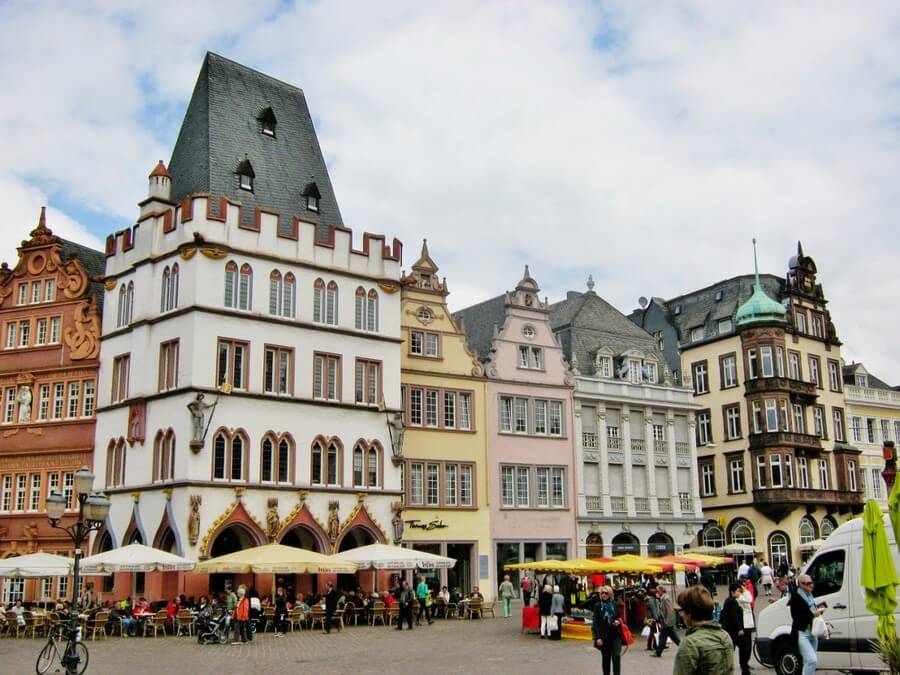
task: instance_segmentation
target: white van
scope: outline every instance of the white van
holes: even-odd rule
[[[818,649],[818,669],[877,672],[886,670],[872,642],[876,637],[876,617],[866,610],[864,592],[860,582],[863,544],[863,520],[860,516],[840,526],[831,534],[803,571],[811,576],[814,582],[813,594],[817,602],[828,603],[824,617],[833,630],[830,639],[820,639]],[[764,665],[775,668],[779,675],[799,675],[803,668],[796,646],[790,640],[791,618],[785,597],[762,610],[758,618],[756,653],[757,659]],[[900,570],[900,560],[889,516],[884,514],[884,521],[896,569]],[[894,615],[900,617],[900,603]]]

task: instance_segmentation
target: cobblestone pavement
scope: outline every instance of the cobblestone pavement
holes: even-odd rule
[[[555,641],[542,640],[535,634],[521,634],[517,607],[513,617],[467,621],[437,619],[432,626],[416,627],[412,632],[380,627],[352,627],[326,635],[321,630],[290,633],[284,638],[276,638],[270,633],[258,635],[252,644],[199,646],[195,638],[111,638],[105,641],[87,642],[90,653],[89,674],[110,675],[238,673],[312,672],[317,673],[421,673],[505,673],[546,675],[550,673],[601,673],[600,654],[586,641],[569,640]],[[43,644],[41,639],[1,639],[0,644],[0,674],[5,675],[25,675],[33,672],[37,655]],[[668,648],[661,659],[651,658],[639,639],[623,657],[623,674],[660,675],[671,672],[677,647]],[[774,673],[754,663],[755,673]]]

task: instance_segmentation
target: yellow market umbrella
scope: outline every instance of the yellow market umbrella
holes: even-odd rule
[[[863,520],[863,545],[861,583],[865,592],[865,602],[867,610],[877,616],[877,634],[882,643],[896,638],[893,612],[896,606],[896,596],[895,587],[900,582],[894,565],[893,558],[887,539],[883,515],[877,503],[873,500],[868,500],[865,506]]]
[[[659,566],[646,563],[642,561],[627,560],[598,561],[587,559],[575,559],[573,560],[549,560],[505,565],[504,568],[508,570],[529,570],[541,572],[565,572],[582,575],[597,573],[644,574],[659,574],[664,570]]]
[[[358,567],[355,563],[344,561],[305,549],[277,544],[269,544],[239,551],[198,563],[194,571],[198,573],[265,573],[282,574],[355,573]]]
[[[690,559],[699,561],[713,567],[720,566],[734,561],[729,557],[704,554],[700,553],[695,553],[690,551],[686,551],[678,557],[685,559]]]

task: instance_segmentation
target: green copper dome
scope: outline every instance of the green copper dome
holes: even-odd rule
[[[762,288],[757,279],[754,285],[754,291],[750,298],[739,307],[735,315],[735,326],[744,326],[757,323],[777,321],[784,322],[786,311],[783,305],[769,297]]]

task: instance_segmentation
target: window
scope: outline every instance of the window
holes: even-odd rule
[[[439,506],[439,465],[435,463],[428,463],[426,466],[426,506]]]
[[[29,501],[28,510],[33,512],[40,510],[41,484],[41,473],[31,474],[30,481]]]
[[[757,475],[757,488],[766,488],[767,484],[766,467],[766,459],[764,455],[759,455],[756,457]]]
[[[45,281],[45,285],[44,302],[53,302],[55,299],[55,295],[56,291],[55,282],[52,278]]]
[[[247,452],[247,440],[240,432],[230,436],[223,430],[215,434],[213,442],[213,480],[240,481],[246,480]]]
[[[377,405],[381,399],[381,362],[372,360],[362,359],[356,359],[355,382],[356,387],[355,402],[368,405]]]
[[[501,409],[500,412],[500,432],[512,432],[512,417],[513,399],[510,397],[501,397],[500,402]]]
[[[536,335],[536,330],[534,326],[530,324],[525,324],[522,329],[522,335],[527,339],[533,339]]]
[[[422,356],[433,358],[439,358],[439,337],[437,333],[418,330],[410,330],[410,347],[409,352],[411,355]]]
[[[791,488],[794,486],[793,467],[792,461],[793,459],[792,455],[786,454],[784,457],[784,466],[786,483],[787,487]]]
[[[562,401],[549,401],[550,418],[549,433],[552,436],[562,436]]]
[[[790,378],[796,380],[802,380],[802,372],[800,362],[800,354],[796,352],[790,351],[788,354]]]
[[[18,294],[17,305],[23,305],[27,304],[27,284],[23,283],[18,285]]]
[[[325,292],[325,304],[324,323],[331,325],[338,325],[338,289],[337,285],[334,281],[330,281],[327,285]]]
[[[885,419],[880,420],[881,428],[881,441],[887,441],[891,440],[890,432],[890,428],[889,421]]]
[[[714,467],[712,461],[702,463],[700,466],[701,474],[701,486],[702,496],[715,496],[715,484]]]
[[[612,378],[612,367],[613,361],[611,357],[607,356],[601,356],[599,359],[599,364],[598,373],[601,377],[608,378]]]
[[[703,446],[713,443],[711,427],[710,410],[703,410],[696,413],[697,429],[697,446]]]
[[[78,417],[80,406],[80,382],[76,381],[68,383],[67,416],[67,417],[72,418]]]
[[[515,505],[514,490],[514,467],[510,466],[503,466],[501,469],[501,498],[502,506],[507,507],[512,507]]]
[[[781,455],[774,454],[769,456],[769,464],[771,480],[771,488],[779,488],[783,485],[781,466]]]
[[[694,394],[703,394],[708,392],[708,378],[707,361],[695,363],[692,366],[694,381]]]
[[[447,464],[445,467],[445,504],[448,506],[457,506],[457,491],[458,487],[457,476],[457,464]]]
[[[14,322],[7,323],[6,338],[6,349],[14,349],[17,345],[17,330],[18,324]]]
[[[704,339],[704,326],[698,326],[691,329],[690,337],[692,342],[696,342],[700,341]]]
[[[15,413],[16,407],[16,387],[8,387],[6,390],[4,404],[4,414],[3,421],[7,424],[13,423],[16,419]]]
[[[813,312],[811,315],[811,320],[812,334],[816,337],[823,338],[825,337],[824,324],[823,318],[820,314]]]
[[[845,568],[845,561],[846,551],[841,548],[828,551],[816,556],[806,571],[812,578],[815,596],[819,598],[840,591],[842,587]],[[823,536],[825,530],[823,521]]]
[[[540,508],[545,508],[549,507],[550,499],[549,491],[550,473],[549,467],[537,467],[536,472],[536,505]]]
[[[19,600],[24,601],[25,579],[20,577],[4,578],[3,585],[2,602],[7,605],[13,605]],[[19,289],[24,289],[26,285],[22,285]]]
[[[19,347],[28,347],[30,344],[30,330],[31,324],[30,320],[25,320],[19,322]]]
[[[109,444],[107,450],[106,479],[107,487],[116,487],[124,484],[126,461],[126,445],[124,439],[120,438],[118,441],[112,440]],[[71,503],[70,495],[74,490],[74,472],[64,473],[63,480],[63,494],[67,498],[67,502]]]
[[[462,430],[471,430],[471,402],[472,394],[467,392],[460,392],[458,395],[459,407],[458,428]]]
[[[277,122],[273,111],[271,107],[267,107],[257,118],[260,125],[260,132],[264,135],[274,138]]]
[[[834,439],[840,443],[845,441],[843,410],[839,408],[832,408],[833,416]],[[895,423],[895,431],[900,431],[900,427],[896,426],[899,423]]]
[[[565,482],[565,469],[562,467],[551,467],[551,506],[555,508],[564,508],[565,500],[564,486]]]
[[[341,357],[337,355],[317,353],[314,356],[313,389],[313,398],[335,401],[340,401],[340,369]]]
[[[49,417],[50,391],[50,384],[41,384],[39,388],[38,412],[37,419],[40,421],[46,421]],[[85,383],[93,385],[93,381]],[[87,385],[86,387],[86,397],[87,395]],[[86,414],[85,416],[90,416]]]
[[[809,358],[810,382],[816,385],[816,387],[821,388],[819,365],[819,357],[810,355]]]
[[[156,434],[153,451],[153,481],[162,481],[174,479],[175,443],[175,435],[171,428],[164,432],[160,431]]]
[[[810,484],[809,480],[808,461],[806,457],[798,457],[797,459],[799,479],[799,485],[801,489],[809,489]]]
[[[166,266],[163,271],[161,295],[161,313],[173,310],[178,307],[179,265],[176,263],[170,268]]]
[[[61,317],[54,317],[50,319],[50,335],[49,344],[57,344],[60,342],[61,322]]]
[[[543,370],[543,350],[539,347],[521,345],[518,347],[519,359],[518,368]]]
[[[868,444],[874,444],[876,441],[875,426],[876,420],[872,418],[866,418],[866,436]]]
[[[751,379],[756,379],[758,376],[758,364],[757,351],[754,349],[749,349],[747,352],[748,376]]]
[[[264,437],[261,448],[261,459],[260,478],[261,482],[276,483],[291,483],[293,474],[294,450],[293,441],[285,437],[278,439],[270,434]]]
[[[379,448],[375,447],[370,447],[367,452],[367,487],[377,487],[379,483]]]
[[[425,395],[425,425],[429,427],[437,427],[439,418],[438,411],[438,391],[434,390],[426,390]]]
[[[423,391],[420,389],[410,389],[409,402],[409,413],[408,417],[411,425],[421,425],[423,419],[422,412],[423,398]]]
[[[795,307],[795,319],[796,327],[798,332],[803,334],[807,333],[807,319],[806,315],[805,310],[801,310]]]
[[[130,354],[124,354],[114,358],[113,365],[111,400],[111,404],[125,400],[128,396],[130,361]],[[63,385],[55,385],[59,388]],[[54,415],[56,419],[60,415]]]
[[[236,171],[238,178],[238,188],[252,192],[254,188],[253,186],[255,175],[251,162],[248,159],[244,159],[237,167]]]
[[[859,387],[868,387],[868,374],[855,374],[854,379],[855,385]]]
[[[768,346],[760,347],[760,356],[762,371],[762,376],[765,378],[769,378],[774,377],[774,364],[772,347]]]
[[[178,368],[179,340],[177,339],[161,343],[160,347],[158,373],[158,391],[166,391],[178,387]]]
[[[132,320],[132,309],[134,293],[134,283],[130,281],[127,285],[123,283],[120,287],[118,296],[117,317],[117,327],[122,327],[128,325]]]
[[[424,500],[424,466],[422,463],[414,462],[410,466],[410,503],[413,505],[422,505]]]
[[[851,434],[853,442],[862,442],[862,424],[861,417],[855,416],[851,416]]]
[[[839,392],[841,389],[840,368],[838,362],[830,359],[828,361],[829,383],[829,387],[831,391]]]
[[[36,328],[35,345],[39,345],[38,346],[46,344],[47,336],[47,319],[43,318],[36,321]]]
[[[354,487],[359,487],[364,486],[364,468],[365,454],[363,448],[359,445],[355,445],[353,452],[353,483]]]
[[[793,404],[794,416],[794,433],[805,434],[805,412],[801,404]]]
[[[817,406],[813,407],[814,432],[819,438],[826,439],[826,433],[824,419],[824,408]]]
[[[776,347],[776,359],[777,377],[784,377],[785,375],[784,353],[784,349],[781,347]]]
[[[31,303],[36,304],[40,302],[41,296],[41,281],[33,281],[31,285]]]
[[[853,492],[857,492],[857,479],[856,464],[854,460],[847,460],[848,487],[849,491]]]
[[[264,353],[264,377],[263,388],[266,393],[284,395],[289,395],[293,393],[294,350],[290,348],[266,345]]]
[[[12,474],[7,474],[3,476],[2,489],[2,494],[0,494],[0,511],[5,512],[9,512],[11,507],[12,491]]]
[[[628,368],[629,382],[636,384],[640,384],[643,378],[642,365],[640,359],[628,359],[627,364]]]
[[[828,465],[826,459],[818,459],[819,481],[819,489],[824,490],[830,489],[829,484]]]
[[[229,261],[225,267],[224,292],[224,305],[228,308],[237,308],[237,302],[238,268],[235,262]]]
[[[456,398],[455,393],[447,391],[443,396],[443,426],[446,428],[454,428],[456,424]]]
[[[53,419],[58,420],[62,418],[64,401],[64,391],[65,387],[63,383],[54,383]],[[125,380],[127,389],[127,363],[126,366]],[[115,368],[115,361],[114,363],[114,370]]]
[[[247,366],[247,359],[249,348],[249,343],[228,339],[218,339],[217,373],[216,386],[220,387],[226,384],[235,389],[244,389],[246,384]]]
[[[730,440],[739,439],[741,436],[740,411],[739,405],[726,406],[724,410],[726,439]]]
[[[521,398],[514,398],[514,424],[513,431],[516,433],[528,433],[528,412],[527,399]]]
[[[241,310],[252,310],[252,268],[246,263],[241,266],[238,277],[237,308]]]
[[[769,432],[775,432],[779,431],[778,424],[777,403],[775,399],[765,399],[766,418],[767,430]]]
[[[729,318],[718,320],[718,334],[723,335],[731,332],[733,327],[732,322],[733,321]]]
[[[871,476],[872,498],[877,499],[882,499],[884,494],[883,489],[883,478],[880,468],[870,468]]]
[[[530,503],[530,467],[522,466],[516,466],[516,507],[528,507]]]
[[[730,483],[731,493],[743,493],[745,490],[744,467],[744,462],[742,458],[730,459],[729,465],[730,473]]]
[[[721,388],[729,388],[737,386],[736,356],[733,354],[732,354],[721,357],[720,366]]]
[[[900,421],[894,421],[894,427],[895,443],[900,443]],[[842,411],[840,411],[841,415],[842,417]],[[835,409],[838,410],[840,409]]]
[[[373,288],[367,292],[361,287],[356,290],[355,305],[355,329],[373,332],[378,332],[378,294]]]

